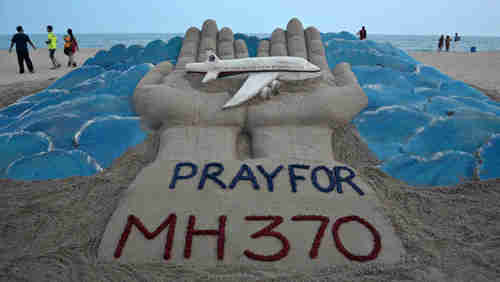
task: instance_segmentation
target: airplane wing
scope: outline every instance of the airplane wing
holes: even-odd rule
[[[214,71],[210,71],[206,73],[202,81],[202,83],[204,83],[214,80],[218,77],[219,73],[219,72]]]
[[[279,73],[277,72],[261,72],[257,73],[251,73],[243,85],[238,91],[223,107],[223,109],[239,105],[250,99],[258,94],[260,90],[262,90],[265,86],[269,84],[278,77]]]

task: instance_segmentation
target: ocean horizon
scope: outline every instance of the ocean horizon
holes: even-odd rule
[[[79,43],[80,48],[89,48],[108,49],[117,44],[123,44],[127,46],[134,45],[139,45],[146,46],[149,42],[160,39],[166,42],[172,38],[178,36],[183,37],[185,33],[81,33],[83,34],[74,33]],[[436,51],[439,35],[400,35],[378,34],[368,34],[368,39],[380,43],[388,43],[407,52],[418,51]],[[500,51],[500,37],[492,36],[475,36],[461,35],[461,41],[451,43],[451,51],[458,52],[470,52],[471,47],[476,47],[477,52]],[[46,33],[39,33],[33,34],[27,33],[38,48],[45,48]],[[13,34],[0,34],[0,50],[8,50]],[[243,33],[250,36],[255,36],[262,39],[270,37],[270,33]],[[63,39],[64,34],[56,34],[59,39],[58,44],[60,49],[63,44]]]

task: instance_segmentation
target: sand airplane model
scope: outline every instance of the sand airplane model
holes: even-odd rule
[[[222,60],[218,58],[213,50],[207,50],[207,60],[202,63],[187,63],[186,68],[187,72],[202,73],[206,73],[202,81],[204,83],[223,77],[240,74],[248,73],[249,75],[243,86],[238,91],[223,107],[223,109],[240,105],[259,94],[263,98],[268,99],[273,94],[277,94],[280,86],[279,80],[302,80],[320,76],[320,68],[301,57],[282,56],[266,57],[258,57]]]

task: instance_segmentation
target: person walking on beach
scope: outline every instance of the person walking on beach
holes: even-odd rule
[[[461,39],[461,37],[457,34],[459,33],[455,33],[454,39],[453,50],[456,50],[456,47],[458,43]]]
[[[441,52],[444,44],[444,35],[441,35],[438,41],[438,52]]]
[[[31,45],[34,50],[36,50],[35,46],[30,39],[28,35],[25,34],[22,26],[19,26],[16,28],[17,32],[12,38],[11,41],[11,45],[9,49],[10,54],[15,44],[19,68],[19,73],[22,74],[24,73],[24,63],[25,61],[30,73],[34,73],[34,68],[31,60],[29,56],[29,52],[27,42]]]
[[[75,37],[74,36],[71,28],[70,27],[67,31],[68,34],[64,37],[65,44],[64,45],[64,52],[68,57],[68,67],[76,67],[77,65],[74,59],[75,52],[79,50],[78,44]]]
[[[365,26],[362,26],[361,30],[360,31],[359,30],[357,34],[359,35],[360,39],[361,40],[362,40],[366,39],[367,35],[367,30],[366,32]]]
[[[446,52],[449,52],[450,47],[451,37],[448,35],[447,34],[445,42]]]
[[[53,27],[50,25],[48,25],[47,28],[48,35],[48,39],[46,42],[47,46],[48,44],[49,56],[53,65],[54,66],[50,69],[56,69],[60,67],[61,66],[58,62],[55,56],[55,54],[57,46],[57,38],[53,33]]]

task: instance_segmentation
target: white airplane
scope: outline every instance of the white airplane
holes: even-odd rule
[[[282,56],[266,57],[258,57],[222,60],[218,58],[213,50],[207,50],[207,60],[202,63],[190,63],[186,64],[186,71],[193,73],[206,73],[202,81],[204,83],[223,77],[245,73],[250,74],[243,85],[238,91],[223,107],[223,109],[240,105],[259,94],[262,98],[269,99],[271,94],[277,94],[280,84],[279,80],[302,80],[320,76],[320,68],[301,57]]]

